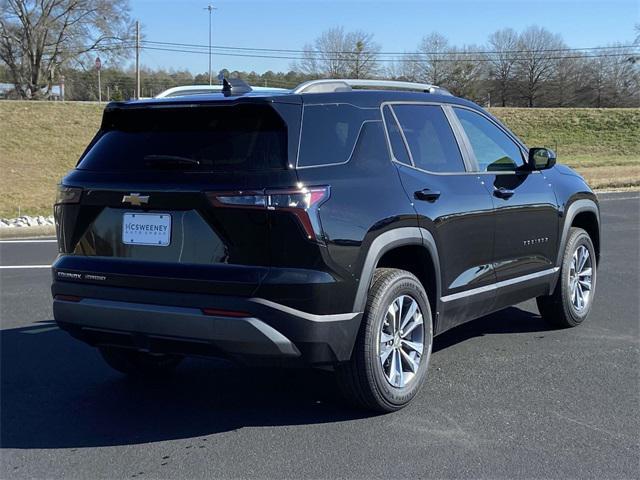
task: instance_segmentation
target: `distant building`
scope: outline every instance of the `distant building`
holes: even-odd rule
[[[14,84],[8,83],[0,83],[0,99],[14,98],[15,96],[15,88]]]
[[[15,85],[11,83],[0,83],[0,99],[18,99],[19,97],[18,93],[16,92]],[[46,99],[51,100],[62,100],[61,91],[61,87],[57,85],[52,86],[48,96]],[[47,88],[44,88],[40,91],[45,94]]]

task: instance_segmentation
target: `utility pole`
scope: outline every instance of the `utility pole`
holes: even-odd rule
[[[136,21],[136,57],[135,61],[136,77],[136,99],[139,99],[141,95],[140,70],[140,64],[139,60],[140,56],[140,30],[139,21]]]
[[[204,9],[209,11],[209,85],[212,85],[212,64],[211,60],[212,54],[212,11],[217,9],[210,4]]]
[[[98,90],[98,100],[100,104],[102,100],[101,83],[101,77],[100,73],[102,64],[101,65],[101,61],[99,57],[97,57],[95,61],[95,69],[97,70]]]

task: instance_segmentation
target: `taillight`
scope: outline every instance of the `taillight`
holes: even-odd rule
[[[81,188],[70,187],[59,184],[58,186],[56,198],[56,204],[70,204],[79,203],[82,192]]]
[[[321,229],[317,211],[320,206],[329,196],[330,190],[328,186],[320,186],[318,187],[306,187],[291,189],[269,189],[262,191],[210,192],[206,194],[213,205],[219,207],[244,208],[254,208],[289,212],[297,217],[308,239],[321,240]]]

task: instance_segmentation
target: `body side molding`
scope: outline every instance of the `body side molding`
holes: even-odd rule
[[[537,279],[546,276],[557,273],[560,267],[554,267],[552,268],[513,278],[476,288],[459,292],[442,297],[442,301],[446,303],[455,300],[495,290],[515,284]]]

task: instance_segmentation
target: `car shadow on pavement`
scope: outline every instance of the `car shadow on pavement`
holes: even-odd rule
[[[463,324],[445,332],[435,338],[432,351],[435,353],[439,351],[472,338],[487,335],[545,332],[558,329],[543,319],[539,315],[517,307],[510,307],[505,309]]]
[[[288,369],[248,369],[234,366],[222,360],[188,359],[170,377],[157,381],[136,381],[128,379],[107,367],[96,350],[73,339],[49,322],[42,322],[35,326],[0,331],[0,447],[5,448],[76,448],[136,444],[207,436],[248,426],[298,425],[346,421],[368,417],[369,413],[347,407],[338,394],[332,372],[318,370]],[[486,334],[541,331],[546,328],[539,316],[514,308],[475,321],[437,337],[434,343],[434,352],[470,338]]]

